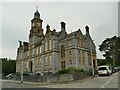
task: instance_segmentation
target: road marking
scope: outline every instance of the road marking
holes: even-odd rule
[[[108,80],[104,85],[103,84],[101,88],[103,88],[114,78],[112,77],[111,76],[110,80]]]

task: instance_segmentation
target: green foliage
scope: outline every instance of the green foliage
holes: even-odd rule
[[[110,64],[114,66],[119,66],[120,64],[120,60],[119,62],[120,58],[119,60],[120,54],[120,37],[114,36],[110,38],[107,38],[103,41],[101,45],[99,45],[99,50],[102,52],[104,52],[103,56],[105,57],[107,63],[105,64]]]
[[[76,68],[71,67],[71,68],[64,69],[60,70],[57,71],[57,74],[66,74],[79,73],[84,72],[84,69]]]
[[[115,66],[119,66],[120,64],[120,52],[118,52],[116,57]]]
[[[1,59],[0,60],[2,63],[2,74],[7,75],[11,73],[15,73],[16,67],[16,61],[14,60],[9,60],[11,59],[8,60],[5,58]]]
[[[110,57],[106,57],[106,59],[105,59],[107,63],[105,64],[109,65],[113,65],[113,59]]]
[[[112,60],[109,56],[109,58],[103,59],[97,59],[98,66],[104,65],[113,66],[112,64]]]
[[[26,72],[23,72],[24,77],[25,76],[29,75],[29,72],[25,71]]]
[[[97,59],[98,66],[102,65],[106,65],[107,63],[105,59]]]

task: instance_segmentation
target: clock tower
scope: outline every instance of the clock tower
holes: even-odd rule
[[[29,41],[30,45],[37,43],[37,42],[42,40],[44,36],[43,32],[42,25],[43,20],[41,19],[40,18],[40,13],[38,12],[38,8],[34,14],[34,17],[31,21],[31,28],[29,36]]]

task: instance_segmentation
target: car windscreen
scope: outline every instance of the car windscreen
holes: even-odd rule
[[[107,70],[107,68],[105,67],[99,67],[98,70]]]

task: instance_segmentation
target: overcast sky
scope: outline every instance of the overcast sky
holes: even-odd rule
[[[66,29],[68,33],[78,30],[80,28],[83,34],[85,34],[85,27],[87,24],[90,28],[90,34],[95,43],[97,52],[97,58],[103,58],[101,53],[98,49],[98,45],[100,45],[105,38],[115,36],[113,35],[118,35],[118,3],[116,2],[75,2],[77,3],[69,2],[61,2],[57,3],[53,2],[51,3],[46,2],[42,3],[43,2],[35,3],[20,3],[16,2],[18,3],[3,3],[2,6],[2,17],[0,17],[0,20],[2,20],[2,43],[0,47],[0,50],[2,50],[1,54],[2,53],[0,57],[5,57],[15,59],[17,54],[18,42],[18,40],[27,41],[28,41],[29,37],[29,33],[31,26],[31,19],[33,19],[34,13],[36,11],[36,7],[38,4],[38,8],[40,13],[40,17],[43,21],[43,25],[44,33],[46,30],[46,26],[48,23],[53,31],[54,27],[57,31],[60,31],[60,22],[63,21],[66,23]]]

